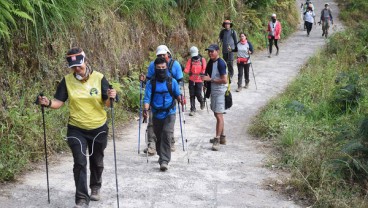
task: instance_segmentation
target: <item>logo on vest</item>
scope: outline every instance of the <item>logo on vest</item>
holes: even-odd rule
[[[96,88],[92,88],[90,91],[90,94],[91,96],[98,95],[98,90]]]

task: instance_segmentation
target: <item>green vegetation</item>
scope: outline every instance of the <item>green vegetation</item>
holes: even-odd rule
[[[368,56],[368,16],[366,12],[368,8],[368,2],[364,0],[339,0],[341,8],[341,17],[347,26],[346,31],[333,35],[329,40],[327,47],[318,54],[310,59],[297,78],[280,97],[270,102],[256,119],[250,130],[251,134],[272,140],[280,151],[279,165],[290,168],[292,172],[291,185],[297,189],[299,193],[304,194],[313,200],[313,207],[367,207],[368,158],[368,80],[367,76]]]
[[[213,0],[81,0],[7,0],[0,2],[0,74],[0,100],[1,104],[0,113],[0,181],[12,180],[33,161],[42,160],[44,155],[42,120],[40,107],[33,104],[39,92],[43,92],[47,97],[52,97],[61,78],[70,71],[65,67],[65,53],[71,46],[80,46],[85,50],[91,67],[103,73],[119,92],[122,101],[116,106],[116,120],[121,123],[132,118],[139,106],[139,94],[138,73],[146,71],[149,61],[153,59],[156,46],[165,43],[174,53],[177,60],[182,61],[188,57],[188,50],[193,44],[203,49],[210,43],[216,42],[223,20],[230,18],[235,23],[234,27],[238,32],[245,31],[258,49],[264,47],[264,29],[271,13],[277,13],[284,26],[284,38],[293,31],[298,21],[294,0],[272,0],[252,1],[230,0],[223,1]],[[67,106],[59,110],[46,109],[45,113],[48,150],[51,154],[68,149],[64,140],[68,116]]]

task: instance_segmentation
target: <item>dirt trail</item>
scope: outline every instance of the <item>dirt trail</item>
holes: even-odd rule
[[[258,87],[256,91],[252,76],[249,89],[236,93],[236,80],[231,84],[234,104],[225,116],[225,128],[229,143],[217,152],[211,151],[211,145],[208,140],[214,136],[215,120],[213,114],[200,109],[195,117],[190,117],[185,112],[186,124],[186,133],[189,144],[189,150],[190,164],[187,164],[187,154],[182,151],[178,115],[176,125],[175,136],[180,140],[176,143],[177,151],[172,154],[172,160],[166,173],[160,172],[157,162],[158,156],[150,157],[147,164],[145,154],[137,155],[137,146],[138,122],[134,122],[128,126],[116,130],[117,145],[119,192],[120,207],[158,207],[162,208],[171,207],[278,207],[300,207],[277,192],[266,189],[264,184],[267,179],[280,179],[278,174],[265,167],[265,161],[268,151],[262,147],[262,142],[253,139],[245,132],[252,117],[273,97],[284,90],[287,85],[298,73],[301,66],[317,51],[325,44],[326,40],[321,37],[321,27],[317,25],[313,29],[310,37],[306,37],[306,32],[301,29],[280,44],[280,54],[271,58],[266,57],[266,51],[259,51],[252,57]],[[0,188],[0,207],[25,207],[29,208],[50,207],[72,207],[74,203],[74,194],[75,190],[72,172],[72,154],[58,155],[49,166],[51,204],[47,204],[46,176],[43,165],[25,176],[18,183],[5,185]],[[91,202],[90,207],[94,208],[117,207],[116,200],[114,163],[112,141],[110,141],[105,154],[105,170],[103,175],[102,200],[98,202]],[[330,3],[335,19],[335,29],[341,29],[341,25],[337,18],[337,7],[335,3]],[[320,11],[323,7],[324,1],[316,0],[314,3],[318,20]],[[141,149],[145,148],[143,132]],[[237,78],[236,72],[233,80]],[[297,1],[298,6],[302,1]]]

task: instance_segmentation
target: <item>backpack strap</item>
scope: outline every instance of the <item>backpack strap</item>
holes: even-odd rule
[[[168,69],[170,73],[171,77],[173,77],[172,68],[175,61],[172,57],[169,63],[168,68]]]
[[[172,108],[176,107],[174,106],[176,105],[174,96],[172,86],[172,77],[167,77],[166,81],[166,85],[169,93],[172,98],[172,103],[168,108],[164,109],[154,109],[157,110],[159,112],[164,111],[169,112]],[[156,91],[156,83],[157,83],[155,78],[151,79],[151,86],[152,84],[151,93],[151,99],[150,103],[152,107],[153,108],[154,108],[153,103],[153,98]]]

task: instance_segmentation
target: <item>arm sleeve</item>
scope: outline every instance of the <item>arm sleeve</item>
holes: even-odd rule
[[[235,48],[238,42],[238,38],[237,40],[238,35],[237,37],[237,32],[234,30],[233,29],[234,33],[234,44]]]
[[[151,61],[147,71],[147,76],[145,77],[149,80],[150,79],[155,75],[154,63],[152,60],[152,63]]]
[[[151,81],[149,80],[146,85],[145,92],[143,100],[144,105],[145,104],[150,104],[151,98],[151,94],[152,88]]]
[[[103,100],[106,101],[108,98],[107,91],[109,88],[109,82],[107,81],[105,77],[103,77],[101,81],[101,95]]]
[[[176,60],[173,65],[172,71],[173,75],[174,78],[178,81],[179,81],[183,78],[183,74],[182,69],[180,65]]]
[[[184,70],[184,73],[189,73],[190,71],[191,63],[191,59],[188,59],[187,64],[186,62],[186,66]]]
[[[218,70],[220,75],[226,75],[226,65],[225,60],[224,62],[221,58],[220,60],[222,60],[218,62]]]
[[[63,78],[61,82],[59,84],[57,88],[57,90],[54,96],[54,98],[60,101],[64,102],[68,99],[68,95],[67,90],[65,78]]]
[[[173,79],[172,81],[172,85],[173,93],[175,97],[174,99],[179,96],[181,95],[180,89],[179,85],[177,81]]]
[[[231,51],[234,52],[238,52],[238,43],[240,42],[237,42],[236,46],[235,44],[235,48]]]
[[[249,47],[249,49],[253,54],[254,50],[254,49],[251,43],[251,42],[248,41]]]
[[[202,58],[202,69],[201,73],[204,74],[206,71],[207,63],[205,58]]]

